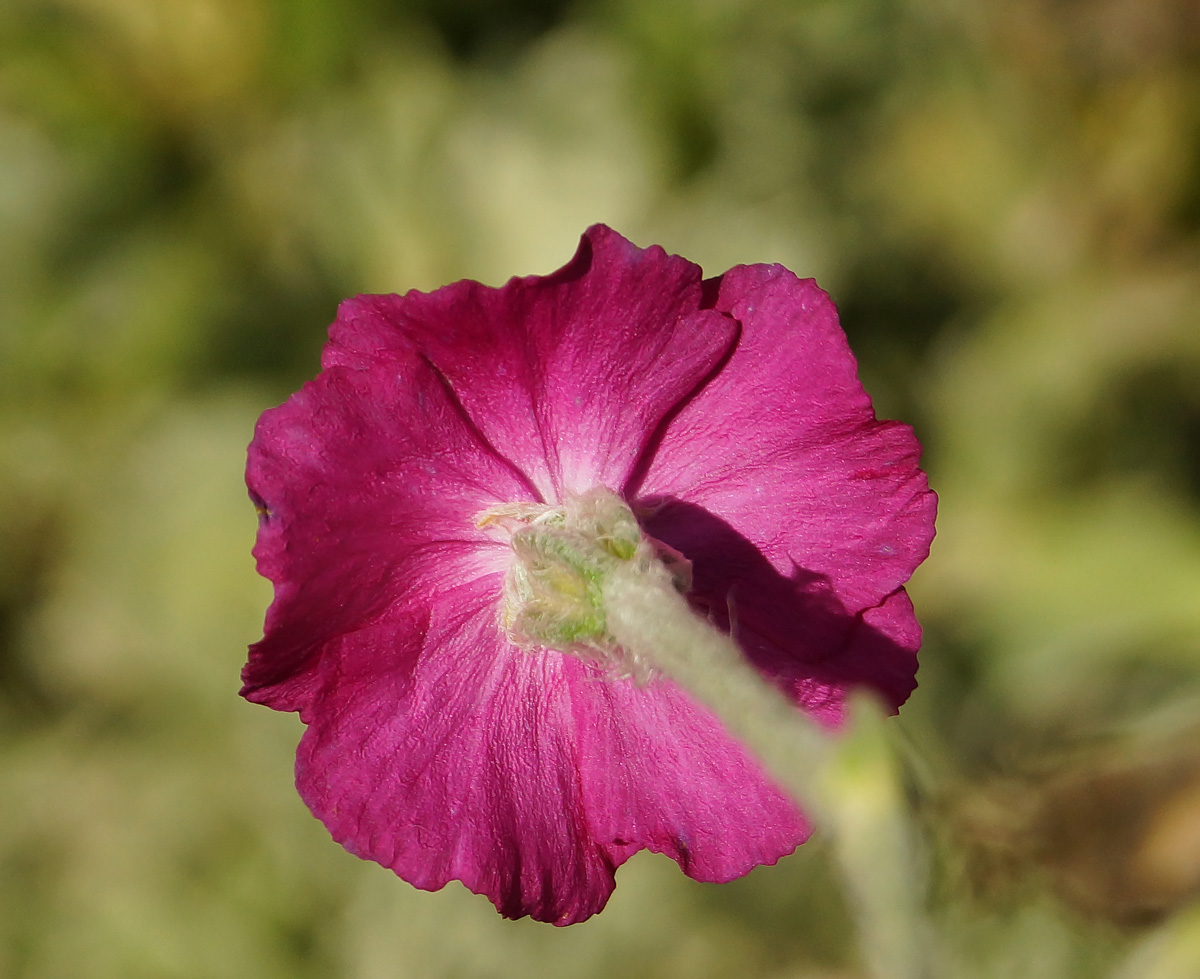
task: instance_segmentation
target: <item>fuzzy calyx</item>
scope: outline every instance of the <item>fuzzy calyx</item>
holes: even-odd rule
[[[501,622],[512,643],[525,649],[548,648],[596,659],[627,674],[646,678],[651,670],[633,660],[609,632],[604,597],[605,585],[617,568],[636,576],[666,573],[678,591],[686,591],[690,583],[690,565],[682,556],[644,535],[631,508],[616,494],[601,486],[582,494],[569,496],[561,506],[524,503],[503,505],[487,509],[476,517],[477,526],[499,524],[510,532],[514,558],[505,579]]]

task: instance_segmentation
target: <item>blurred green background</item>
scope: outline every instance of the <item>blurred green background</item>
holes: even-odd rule
[[[240,701],[237,675],[271,595],[248,556],[256,524],[241,478],[255,417],[315,373],[325,329],[341,297],[548,271],[568,260],[585,225],[601,219],[641,244],[659,243],[718,272],[738,262],[779,261],[832,291],[880,414],[915,424],[942,504],[934,552],[911,586],[927,635],[918,690],[891,731],[905,810],[923,841],[933,975],[949,977],[1195,979],[1200,970],[1200,9],[1192,0],[762,0],[2,0],[0,37],[0,976],[15,979],[314,977],[863,977],[852,914],[822,841],[726,887],[691,883],[667,859],[643,854],[624,867],[608,910],[570,930],[506,920],[456,884],[428,895],[341,851],[304,809],[290,782],[299,721]]]

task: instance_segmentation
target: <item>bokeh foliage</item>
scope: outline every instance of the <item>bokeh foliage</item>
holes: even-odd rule
[[[583,227],[601,219],[644,245],[656,241],[717,271],[741,262],[780,261],[832,291],[880,413],[915,423],[942,506],[934,552],[911,589],[928,632],[919,689],[892,731],[929,862],[928,902],[938,976],[1186,979],[1200,973],[1200,46],[1200,16],[1191,0],[902,0],[588,0],[5,0],[0,18],[0,975],[23,979],[137,977],[863,976],[853,918],[821,842],[724,888],[691,883],[660,857],[633,859],[602,916],[566,931],[501,918],[458,886],[427,895],[340,851],[296,798],[289,775],[298,722],[239,701],[236,676],[270,596],[247,556],[256,523],[240,477],[254,418],[315,371],[324,329],[341,297],[552,270],[568,258]]]

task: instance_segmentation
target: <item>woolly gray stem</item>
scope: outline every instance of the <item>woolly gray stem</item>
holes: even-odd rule
[[[926,979],[930,974],[929,928],[923,910],[924,884],[919,844],[907,812],[895,763],[881,729],[882,712],[872,705],[858,705],[848,732],[834,736],[805,715],[758,673],[732,639],[696,615],[672,585],[668,572],[657,562],[628,561],[615,566],[602,586],[607,633],[638,662],[656,669],[710,709],[817,823],[831,832],[833,852],[854,905],[865,964],[876,979]]]
[[[655,562],[648,568],[631,561],[612,570],[604,585],[605,624],[612,638],[638,661],[648,663],[710,709],[731,733],[746,746],[778,783],[819,820],[824,813],[818,786],[833,749],[832,736],[795,708],[785,695],[760,676],[734,641],[696,615],[675,589],[667,572]]]

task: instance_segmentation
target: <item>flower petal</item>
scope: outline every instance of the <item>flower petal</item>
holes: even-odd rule
[[[851,612],[876,604],[902,584],[929,552],[936,501],[918,464],[920,446],[908,425],[877,421],[829,297],[811,280],[800,280],[781,266],[740,266],[721,277],[716,307],[740,320],[744,332],[728,365],[675,417],[655,455],[639,494],[673,496],[698,505],[727,521],[760,548],[781,574],[795,566],[827,577]]]
[[[581,492],[602,485],[619,491],[661,419],[698,386],[728,350],[737,329],[727,316],[701,308],[701,269],[656,247],[641,250],[611,230],[599,225],[588,229],[573,260],[552,275],[517,278],[497,290],[466,280],[428,294],[411,292],[403,296],[362,296],[342,304],[324,357],[325,366],[373,364],[393,350],[411,345],[447,378],[475,424],[497,451],[527,475],[545,500],[560,500],[565,492]]]
[[[672,856],[689,876],[703,881],[726,881],[791,852],[810,832],[796,808],[713,717],[664,680],[645,686],[606,677],[594,666],[558,652],[519,652],[501,636],[494,616],[500,581],[483,577],[420,616],[395,612],[332,644],[321,670],[322,692],[305,713],[309,725],[297,754],[297,785],[305,802],[349,852],[385,865],[415,886],[433,890],[454,879],[491,900],[504,915],[570,924],[600,911],[613,890],[615,867],[643,847]]]
[[[920,447],[909,426],[876,420],[828,296],[810,280],[800,280],[781,266],[741,266],[716,280],[716,308],[734,315],[744,330],[728,363],[671,421],[637,491],[639,499],[659,512],[647,520],[648,531],[683,552],[693,563],[693,597],[721,622],[733,622],[736,635],[758,664],[788,683],[819,714],[821,701],[834,719],[846,684],[869,681],[898,706],[911,690],[919,632],[906,599],[893,596],[928,553],[937,501],[918,465]],[[862,626],[862,615],[886,604],[872,619],[884,632]]]
[[[630,680],[600,679],[588,665],[575,660],[568,663],[584,795],[591,831],[597,840],[610,846],[616,863],[642,847],[671,856],[689,876],[700,881],[723,882],[741,876],[759,864],[772,864],[792,851],[809,836],[810,829],[792,801],[771,782],[757,761],[729,736],[716,718],[668,681],[660,680],[640,686]]]
[[[422,618],[395,613],[338,643],[341,651],[358,646],[354,661],[405,665],[342,673],[337,655],[326,659],[324,691],[315,706],[297,756],[297,786],[306,803],[350,853],[382,863],[416,886],[434,891],[453,879],[490,898],[502,914],[567,924],[585,919],[602,908],[614,886],[614,863],[606,848],[593,843],[584,806],[564,656],[554,652],[520,652],[501,637],[495,620],[500,581],[481,579]],[[362,656],[363,647],[379,651],[380,656]]]
[[[753,663],[787,690],[808,712],[834,726],[841,721],[846,694],[850,688],[870,686],[897,708],[915,688],[916,654],[921,634],[903,588],[886,597],[882,604],[856,613],[845,608],[827,577],[794,566],[789,575],[780,574],[757,547],[728,524],[695,504],[662,499],[642,519],[648,533],[683,553],[692,563],[692,582],[688,598],[701,614],[718,627],[731,633]]]
[[[260,420],[248,454],[247,482],[262,515],[255,551],[260,572],[275,582],[276,595],[267,615],[264,638],[252,647],[244,672],[244,696],[283,710],[301,709],[315,693],[316,656],[331,642],[362,627],[393,605],[425,601],[457,584],[504,567],[510,550],[474,526],[474,515],[497,503],[531,498],[527,484],[481,442],[435,372],[411,353],[382,360],[370,369],[330,368]]]
[[[704,284],[698,268],[657,248],[642,250],[600,225],[587,232],[573,261],[552,276],[515,279],[497,290],[466,281],[426,295],[362,296],[341,305],[319,378],[261,420],[249,453],[247,482],[263,516],[255,554],[276,589],[262,641],[252,647],[242,694],[281,710],[298,710],[308,727],[297,755],[297,783],[303,798],[347,850],[388,866],[418,887],[436,889],[457,878],[507,914],[568,924],[600,911],[613,888],[615,867],[643,846],[670,855],[696,880],[727,880],[792,851],[809,833],[804,817],[710,713],[665,680],[639,686],[570,655],[516,650],[502,633],[499,605],[511,548],[474,523],[479,512],[504,504],[557,499],[601,485],[637,495],[647,531],[692,560],[694,605],[734,635],[752,660],[817,716],[836,723],[847,687],[871,683],[898,706],[911,689],[919,631],[902,584],[929,548],[934,501],[917,466],[918,445],[907,427],[876,421],[827,296],[779,267],[742,267]]]

